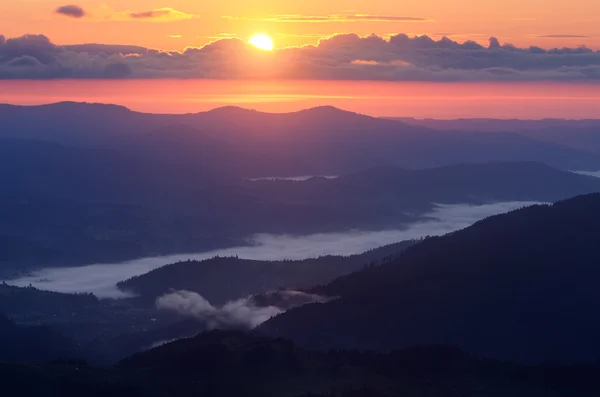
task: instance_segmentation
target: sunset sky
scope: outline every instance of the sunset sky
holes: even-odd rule
[[[377,115],[431,117],[597,117],[595,109],[600,93],[600,0],[463,0],[454,2],[431,0],[394,2],[387,0],[308,0],[294,3],[268,0],[246,0],[207,2],[184,0],[72,0],[20,0],[16,3],[0,1],[0,102],[24,104],[44,103],[56,100],[86,100],[124,104],[138,110],[172,112],[195,111],[228,104],[280,111],[293,110],[306,106],[329,104]],[[275,49],[266,52],[248,43],[257,32],[270,36]],[[272,48],[269,40],[263,47]]]
[[[180,50],[187,46],[200,46],[221,37],[234,37],[247,38],[256,31],[263,31],[273,36],[277,47],[293,45],[316,44],[319,39],[338,33],[376,34],[382,36],[400,33],[427,35],[438,38],[444,35],[458,41],[473,40],[484,43],[492,36],[519,46],[537,45],[545,48],[583,45],[600,50],[600,2],[593,0],[464,0],[457,2],[442,0],[394,1],[384,0],[346,0],[286,2],[270,0],[227,0],[212,2],[184,0],[73,0],[87,13],[83,18],[69,18],[53,12],[59,7],[70,3],[53,0],[20,0],[16,2],[0,1],[0,33],[10,38],[27,34],[45,34],[58,44],[93,43],[132,44],[161,49]],[[169,15],[134,18],[130,16],[168,8],[174,11]],[[360,15],[382,17],[378,18],[359,18]]]

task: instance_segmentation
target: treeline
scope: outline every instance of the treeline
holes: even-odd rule
[[[23,316],[40,314],[49,315],[59,313],[76,311],[98,305],[99,301],[97,297],[90,293],[67,294],[40,290],[31,286],[27,287],[21,287],[13,286],[4,282],[0,284],[0,312],[10,316]]]

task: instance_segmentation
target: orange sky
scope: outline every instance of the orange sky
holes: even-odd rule
[[[386,37],[399,33],[414,35],[426,34],[436,39],[446,35],[456,41],[473,40],[487,46],[488,38],[495,35],[502,42],[524,47],[533,45],[545,48],[586,46],[600,51],[600,0],[425,0],[392,1],[388,0],[307,0],[295,2],[268,0],[224,0],[213,2],[190,0],[20,0],[0,2],[0,35],[15,37],[27,34],[44,34],[57,44],[101,43],[139,45],[158,49],[181,50],[189,46],[198,47],[221,38],[236,37],[246,40],[259,31],[274,38],[276,48],[318,43],[319,39],[339,33],[375,34]],[[325,104],[378,116],[404,116],[446,118],[471,117],[528,118],[560,117],[571,118],[595,118],[600,97],[600,84],[562,83],[445,83],[310,81],[283,82],[197,81],[157,80],[151,81],[0,81],[0,103],[35,104],[66,100],[117,103],[142,111],[178,113],[199,111],[225,105],[236,105],[268,111],[288,111]],[[73,3],[86,11],[85,18],[71,18],[55,13],[56,8]],[[581,81],[586,76],[577,63],[572,63],[571,81]],[[528,79],[537,72],[546,72],[543,64],[530,74],[520,71],[516,75]],[[564,75],[559,69],[548,67],[552,78],[560,80]],[[469,66],[462,66],[460,78],[469,77]]]
[[[404,116],[422,118],[442,118],[446,119],[479,117],[535,119],[544,118],[598,118],[597,110],[600,99],[600,84],[558,83],[440,83],[406,82],[291,81],[279,82],[223,80],[155,80],[149,81],[139,80],[117,81],[93,80],[11,81],[0,81],[0,103],[7,103],[29,105],[51,103],[61,101],[80,101],[121,104],[135,110],[156,113],[183,113],[203,111],[222,106],[232,105],[272,112],[287,112],[322,105],[333,105],[344,109],[376,116]]]
[[[452,2],[445,0],[412,0],[400,1],[378,0],[307,0],[295,2],[268,0],[225,0],[213,2],[185,0],[20,0],[0,2],[0,34],[10,37],[31,33],[45,34],[58,44],[84,43],[133,44],[162,49],[181,49],[187,46],[200,46],[219,37],[238,37],[246,39],[255,32],[264,31],[273,37],[278,47],[315,43],[321,38],[337,33],[351,32],[366,35],[372,33],[384,36],[397,33],[426,34],[436,38],[444,34],[460,42],[469,39],[486,43],[489,36],[496,36],[503,42],[510,42],[519,46],[537,45],[545,48],[583,45],[600,50],[600,0],[464,0]],[[134,20],[127,16],[132,12],[142,12],[163,8],[178,10],[172,18],[153,20]],[[89,18],[73,19],[52,13],[56,8],[69,3],[77,4],[89,12]],[[365,14],[394,18],[375,18],[358,20],[348,16]],[[419,22],[401,21],[398,17],[424,18]],[[321,22],[306,22],[306,17],[317,17]]]

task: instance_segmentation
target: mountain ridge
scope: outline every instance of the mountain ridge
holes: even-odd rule
[[[263,324],[259,329],[267,334],[290,338],[303,345],[318,347],[325,346],[386,349],[418,344],[442,343],[454,345],[471,352],[497,358],[536,361],[551,359],[574,361],[599,359],[600,346],[592,337],[600,328],[600,323],[589,316],[600,301],[595,282],[600,276],[600,255],[595,248],[600,235],[600,226],[595,223],[595,216],[600,216],[600,194],[596,193],[559,202],[553,205],[534,206],[487,218],[465,229],[440,237],[431,238],[406,250],[398,259],[378,267],[366,269],[339,279],[312,292],[341,298],[328,303],[310,305],[289,311]]]

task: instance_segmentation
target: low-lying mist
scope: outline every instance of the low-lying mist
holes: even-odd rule
[[[274,176],[268,177],[248,178],[247,180],[256,182],[257,181],[275,181],[279,180],[290,181],[295,181],[299,182],[306,181],[313,178],[318,177],[316,178],[335,179],[339,177],[335,175],[301,175],[303,176],[281,177],[276,177]]]
[[[203,297],[197,293],[188,291],[177,291],[165,295],[157,299],[156,303],[157,309],[171,311],[187,317],[192,317],[205,323],[208,329],[252,329],[273,317],[295,307],[311,303],[326,302],[328,298],[296,291],[283,291],[279,293],[294,295],[296,302],[292,304],[260,306],[250,297],[229,302],[220,307],[213,306]],[[298,301],[298,294],[302,299]]]
[[[67,268],[44,268],[8,283],[20,286],[32,285],[40,289],[69,293],[90,292],[101,298],[125,298],[129,296],[116,287],[117,282],[146,273],[156,268],[179,261],[208,259],[217,256],[231,256],[236,255],[242,258],[261,260],[278,260],[287,259],[296,260],[316,257],[324,255],[347,255],[358,254],[377,247],[405,240],[415,239],[427,236],[440,235],[464,228],[481,219],[538,203],[532,202],[502,202],[490,204],[478,205],[456,204],[438,204],[432,212],[426,215],[422,221],[416,222],[397,230],[367,231],[352,231],[337,233],[327,233],[302,236],[259,234],[248,239],[248,245],[205,252],[143,258],[119,263],[105,264],[93,264],[84,266]]]
[[[592,176],[595,177],[600,178],[600,171],[572,171],[577,174]]]

